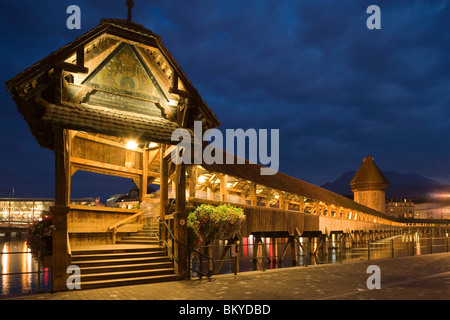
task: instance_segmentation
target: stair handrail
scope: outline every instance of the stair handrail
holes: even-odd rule
[[[116,242],[116,238],[117,232],[118,227],[131,221],[137,218],[143,214],[144,212],[144,210],[142,210],[137,213],[118,222],[108,227],[107,230],[112,230],[113,232],[113,244],[117,243]]]
[[[192,268],[188,262],[187,268],[201,276],[205,276],[209,278],[213,275],[216,265],[215,260],[211,257],[199,251],[180,242],[179,242],[170,229],[165,219],[164,221],[159,221],[167,231],[166,236],[179,245],[183,247],[188,250],[188,255],[190,258],[191,253],[195,253],[202,257],[206,258],[206,260],[210,260],[212,263],[212,270],[207,270],[207,272],[203,272],[197,268],[197,269]],[[168,240],[164,239],[163,242],[164,247],[166,248],[168,252],[170,257],[180,266],[180,263],[172,251],[169,245]]]

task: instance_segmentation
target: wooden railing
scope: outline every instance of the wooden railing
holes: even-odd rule
[[[69,232],[67,232],[67,249],[68,253],[69,265],[71,264],[71,260],[72,256],[70,242],[69,236]]]
[[[210,278],[213,274],[216,267],[215,260],[210,256],[187,245],[183,243],[178,241],[174,234],[173,225],[174,221],[175,220],[171,219],[172,223],[166,223],[171,220],[166,220],[162,221],[158,219],[160,225],[160,229],[164,230],[165,238],[160,240],[165,248],[167,253],[172,261],[173,264],[177,263],[179,267],[184,268],[197,274],[200,279],[204,276]],[[178,246],[179,250],[182,247],[187,250],[188,254],[188,261],[179,261],[175,254],[175,246]],[[192,267],[191,261],[194,256],[198,258],[200,262],[196,268]],[[207,267],[205,271],[203,269],[203,260],[207,261],[206,265]],[[190,271],[188,274],[188,278],[190,278]]]
[[[145,212],[143,211],[141,211],[137,213],[118,222],[108,227],[108,230],[111,230],[113,233],[113,237],[112,239],[114,245],[116,242],[117,233],[118,227],[119,227],[130,222],[139,217]]]

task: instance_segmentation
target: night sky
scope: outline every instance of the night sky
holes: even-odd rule
[[[393,1],[331,0],[327,1],[233,0],[136,0],[132,19],[157,33],[222,124],[220,129],[280,129],[280,171],[316,185],[335,180],[345,171],[357,170],[366,154],[371,154],[380,169],[408,173],[413,172],[443,183],[450,183],[450,1]],[[100,24],[100,18],[126,18],[125,0],[17,1],[2,0],[0,4],[1,64],[1,83],[5,82],[36,62]],[[6,89],[0,91],[1,110],[0,131],[0,197],[8,197],[14,187],[14,197],[54,197],[54,157],[52,152],[39,147]],[[72,198],[101,196],[102,202],[113,193],[126,193],[132,185],[131,180],[76,172],[73,178]],[[81,30],[67,30],[67,7],[73,3],[81,8]],[[368,30],[366,8],[373,3],[381,8],[381,30]]]

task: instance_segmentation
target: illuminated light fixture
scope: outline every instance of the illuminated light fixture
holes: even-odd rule
[[[275,199],[279,199],[279,195],[277,195],[279,194],[275,195]]]
[[[199,183],[203,183],[206,182],[206,177],[202,175],[202,176],[199,177],[198,180]]]
[[[227,188],[231,188],[233,185],[232,183],[227,183]]]
[[[158,146],[158,144],[154,142],[150,142],[148,146],[149,149],[157,148]]]
[[[138,148],[138,144],[135,141],[131,140],[127,142],[126,147],[127,149],[132,150],[136,150]]]

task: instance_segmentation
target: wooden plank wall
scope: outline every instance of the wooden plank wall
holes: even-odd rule
[[[244,207],[244,213],[246,216],[246,220],[241,229],[241,233],[243,237],[248,237],[253,232],[279,232],[286,231],[293,235],[296,228],[301,232],[305,231],[314,231],[319,229],[319,217],[297,212],[264,207]]]
[[[307,231],[314,231],[319,230],[319,216],[299,212],[266,207],[258,207],[240,204],[230,203],[230,205],[243,208],[246,219],[241,228],[241,234],[243,237],[247,237],[253,232],[275,232],[286,231],[293,235],[295,232],[295,228],[298,228],[300,232]],[[207,203],[217,205],[221,202],[220,201],[201,199],[196,198],[189,200],[195,204]]]
[[[137,213],[137,210],[129,210],[114,208],[76,206],[72,206],[68,215],[68,230],[70,238],[70,242],[71,246],[93,244],[112,244],[112,232],[108,231],[108,227],[129,217]],[[117,230],[122,233],[131,232],[140,230],[143,226],[142,222],[136,221],[122,227],[124,228]]]
[[[389,230],[398,229],[398,227],[383,224],[379,224],[375,223],[356,220],[351,220],[343,218],[339,218],[324,216],[319,216],[319,226],[318,230],[322,231],[322,233],[330,233],[330,231],[342,231],[347,232],[357,230],[369,231],[370,230]]]
[[[105,164],[140,170],[142,170],[142,153],[137,151],[130,150],[117,146],[95,141],[89,140],[75,136],[73,139],[72,144],[71,157],[81,159],[93,161]]]

